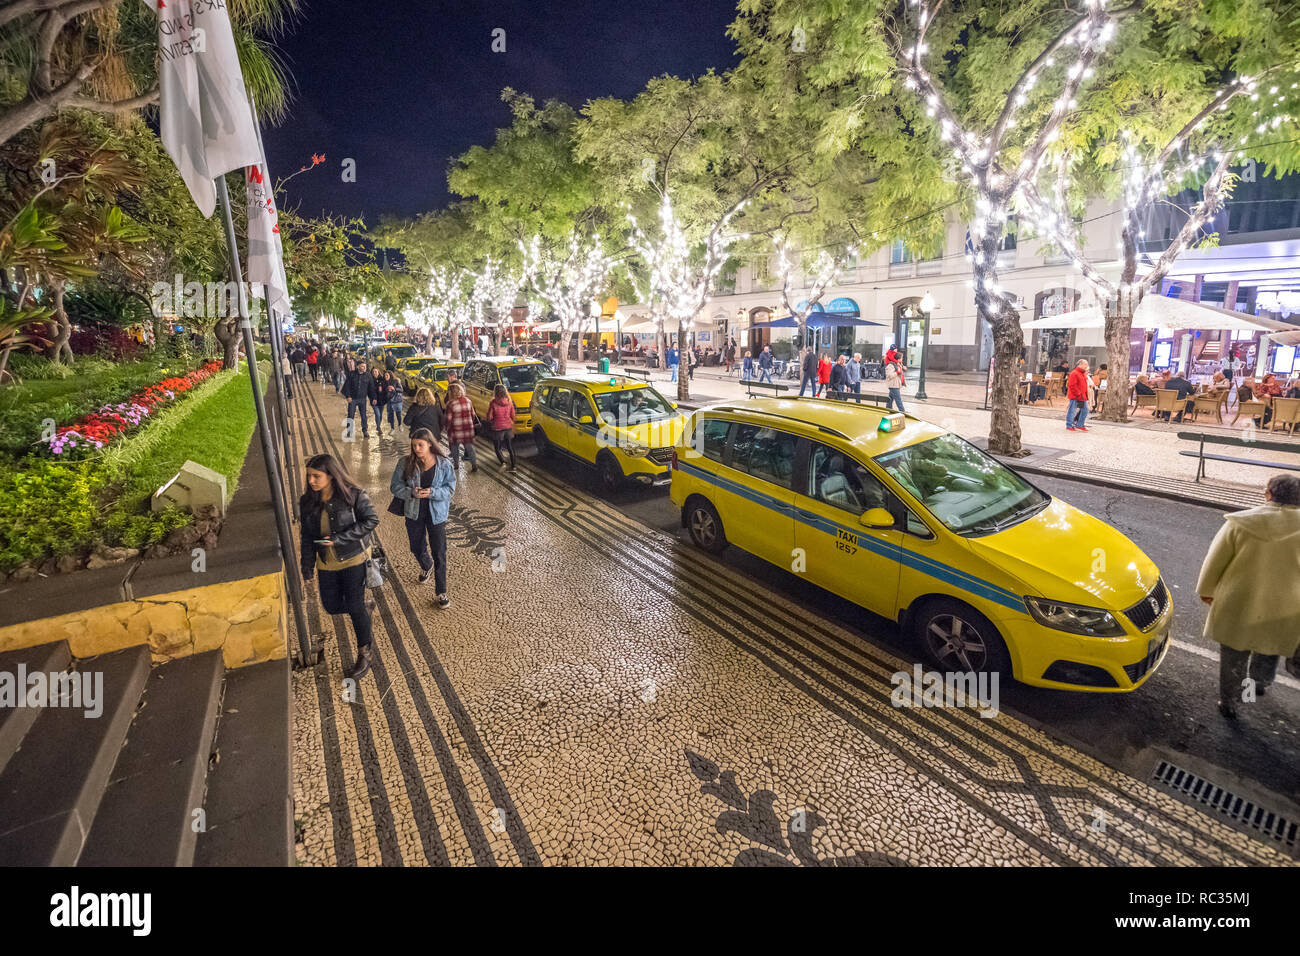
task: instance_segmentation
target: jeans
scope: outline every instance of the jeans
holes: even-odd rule
[[[359,649],[372,643],[371,615],[365,604],[365,563],[356,566],[334,571],[317,569],[318,589],[323,608],[329,615],[347,613],[351,619]]]
[[[293,378],[291,374],[284,374],[283,377],[285,393],[287,398],[292,398],[292,384]]]
[[[307,377],[307,362],[294,363],[295,375],[301,380],[305,381]]]
[[[851,383],[851,390],[855,396],[855,400],[859,403],[861,402],[861,385],[860,381]]]
[[[513,429],[507,428],[499,430],[493,430],[492,435],[496,456],[501,464],[505,465],[505,458],[503,454],[503,449],[509,453],[510,465],[514,467],[516,460],[513,448]]]
[[[352,399],[348,399],[347,418],[353,421],[357,410],[361,410],[361,424],[363,435],[368,435],[368,414],[364,402],[359,401]]]
[[[473,465],[476,466],[477,457],[473,439],[463,444],[454,440],[449,441],[450,456],[453,464],[453,469],[459,467],[460,455],[463,448],[465,459]]]
[[[905,409],[902,400],[900,387],[890,387],[888,390],[888,397],[885,408],[888,410],[892,409],[896,403],[897,409],[900,413],[905,413]]]
[[[435,591],[439,595],[447,593],[447,561],[446,522],[434,524],[427,502],[421,501],[421,517],[417,519],[406,519],[405,523],[411,551],[419,564],[422,572],[427,572],[431,567],[434,571]],[[432,558],[429,554],[432,547]]]
[[[1255,682],[1256,690],[1271,685],[1275,678],[1280,657],[1236,650],[1221,644],[1220,649],[1220,700],[1236,704],[1242,701],[1243,682],[1248,676]]]
[[[340,392],[344,381],[345,375],[342,371],[334,372],[334,384],[336,392]]]
[[[401,423],[403,416],[403,406],[401,402],[390,403],[386,406],[387,410],[387,419],[389,424],[390,430],[395,430],[397,425]]]
[[[799,397],[803,397],[805,393],[805,389],[810,383],[812,386],[812,397],[816,397],[818,390],[818,382],[815,375],[810,375],[804,374],[801,379]]]
[[[671,370],[670,382],[676,382],[678,379],[678,374],[679,364],[673,364],[669,366]]]
[[[770,367],[760,368],[760,382],[772,383],[771,375],[772,371]]]
[[[1068,404],[1067,413],[1067,428],[1083,428],[1088,415],[1089,405],[1086,400],[1082,400],[1070,399]]]
[[[381,431],[382,427],[384,410],[384,406],[377,404],[371,406],[375,418],[377,431]]]
[[[308,363],[308,367],[311,378],[313,382],[319,382],[319,365],[317,364]]]

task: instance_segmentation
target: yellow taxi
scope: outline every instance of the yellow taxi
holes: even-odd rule
[[[515,434],[528,433],[532,430],[530,408],[535,386],[542,379],[552,374],[549,365],[538,360],[515,356],[487,356],[468,360],[459,376],[478,416],[485,419],[497,385],[504,385],[516,407]]]
[[[880,615],[899,621],[934,665],[949,673],[1002,672],[1030,685],[1096,692],[1126,692],[1144,684],[1167,652],[1173,615],[1171,594],[1152,560],[1115,528],[1047,494],[961,437],[918,419],[873,407],[822,399],[758,398],[705,406],[694,413],[672,459],[671,497],[695,544],[716,554],[731,543]]]
[[[423,355],[416,355],[397,360],[397,366],[394,375],[401,383],[406,394],[413,394],[418,386],[416,377],[424,367],[441,361],[433,356]]]
[[[548,377],[534,392],[531,406],[532,432],[540,456],[556,451],[596,468],[607,491],[615,491],[628,479],[647,485],[666,484],[671,478],[670,466],[674,448],[680,438],[685,419],[676,406],[645,382],[621,375],[590,373]]]
[[[435,360],[424,365],[420,369],[412,378],[411,383],[412,391],[416,391],[422,387],[429,387],[433,392],[435,397],[441,399],[445,394],[450,377],[453,373],[459,378],[465,363],[440,360]]]
[[[391,358],[395,363],[399,360],[418,356],[418,350],[415,346],[408,343],[384,343],[372,349],[372,360],[375,367],[381,369],[387,367],[387,361]]]

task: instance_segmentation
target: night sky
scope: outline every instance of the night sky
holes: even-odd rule
[[[579,109],[588,99],[604,96],[632,97],[655,75],[698,76],[711,67],[721,71],[736,65],[733,45],[724,30],[735,17],[735,0],[656,0],[443,2],[439,0],[396,3],[367,0],[305,0],[302,18],[277,44],[294,79],[295,93],[289,116],[277,127],[266,127],[264,136],[271,172],[279,180],[309,162],[313,153],[325,153],[326,162],[288,183],[286,205],[310,216],[322,212],[364,216],[368,225],[376,225],[382,215],[414,216],[447,203],[446,172],[449,160],[475,144],[491,144],[497,128],[509,125],[509,111],[498,95],[506,85],[534,96],[538,102],[557,97]],[[356,183],[342,183],[340,163],[347,157],[356,160]],[[506,30],[506,53],[491,52],[492,30]]]

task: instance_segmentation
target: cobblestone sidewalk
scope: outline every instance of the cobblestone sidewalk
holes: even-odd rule
[[[297,488],[305,456],[324,450],[338,455],[369,490],[383,516],[379,532],[395,572],[376,592],[378,662],[353,703],[343,699],[341,674],[355,653],[345,619],[323,619],[313,591],[311,626],[326,635],[326,664],[294,675],[296,799],[300,862],[315,865],[711,864],[715,865],[1146,864],[1181,866],[1287,863],[1273,847],[1233,830],[1003,714],[985,720],[969,709],[898,709],[890,703],[891,675],[912,667],[672,537],[648,529],[558,479],[525,456],[516,472],[501,472],[484,446],[477,475],[462,467],[449,527],[451,610],[436,610],[431,589],[417,585],[401,519],[386,514],[388,476],[405,443],[388,438],[342,442],[343,402],[330,390],[307,387],[293,399]]]

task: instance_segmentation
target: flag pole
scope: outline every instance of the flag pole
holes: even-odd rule
[[[258,377],[255,343],[250,322],[232,212],[224,174],[215,178],[217,198],[223,213],[223,223],[238,294],[239,325],[242,332],[258,424],[271,495],[283,565],[299,643],[300,663],[306,668],[314,663],[314,654],[304,611],[302,581],[292,559],[295,554],[290,526],[286,512],[283,485]]]

